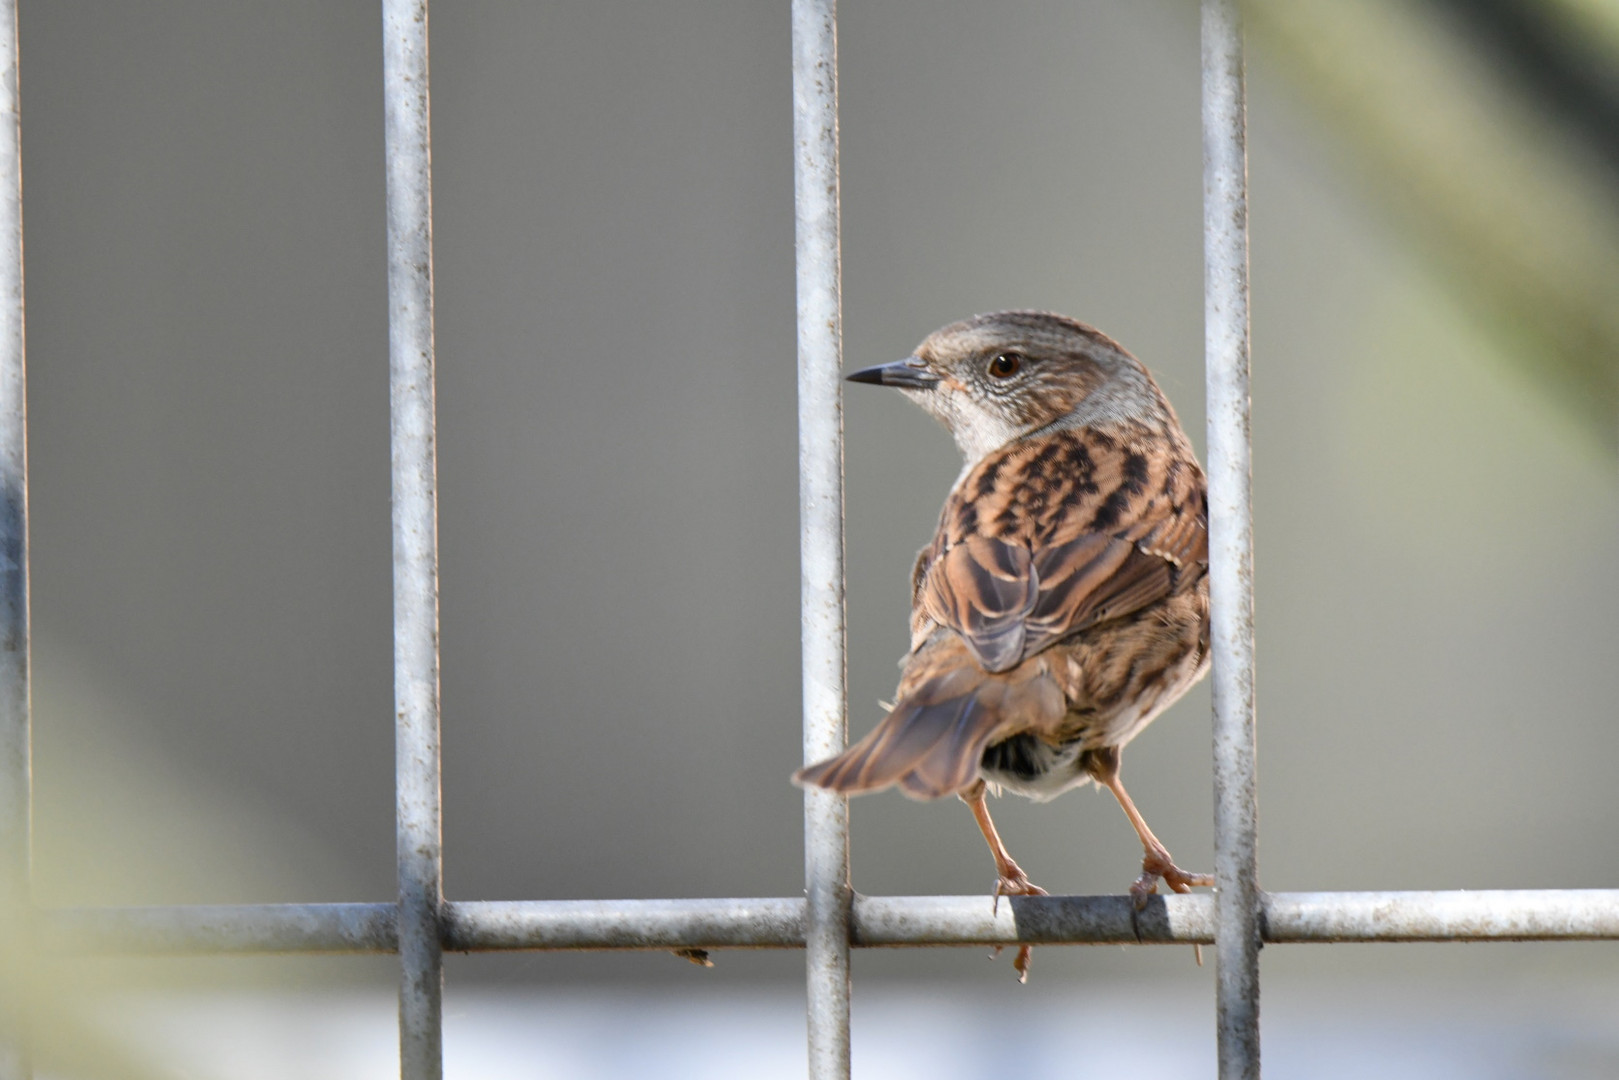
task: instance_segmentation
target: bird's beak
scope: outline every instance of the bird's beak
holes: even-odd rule
[[[928,369],[924,361],[913,356],[903,360],[877,365],[856,371],[845,377],[849,381],[920,390],[930,389],[939,383],[939,377]]]

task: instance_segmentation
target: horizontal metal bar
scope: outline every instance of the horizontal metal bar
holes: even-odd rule
[[[802,948],[805,940],[805,901],[801,898],[772,899],[719,899],[505,902],[447,902],[443,930],[446,950],[467,952],[531,950],[733,948]]]
[[[1132,898],[1123,895],[1080,897],[1013,897],[996,900],[992,897],[856,897],[852,933],[854,945],[867,947],[1041,944],[1129,944],[1212,943],[1216,934],[1213,898],[1208,895],[1153,897],[1140,913],[1134,911]]]
[[[1261,894],[1265,941],[1277,943],[1321,943],[1362,941],[1401,942],[1573,940],[1619,939],[1619,890],[1489,890],[1477,891],[1285,893]]]
[[[806,904],[802,898],[656,900],[445,902],[441,924],[443,948],[458,952],[803,948]],[[1261,893],[1262,936],[1269,943],[1580,940],[1619,940],[1619,890],[1518,890],[1506,891]],[[1215,897],[1200,894],[1155,897],[1137,914],[1125,896],[991,898],[987,897],[855,897],[850,943],[862,947],[1213,943],[1215,935]],[[244,906],[62,909],[38,912],[39,940],[48,951],[78,953],[198,954],[203,953],[387,953],[397,951],[396,908],[393,904],[309,904]]]
[[[37,936],[44,951],[67,953],[203,954],[212,953],[392,953],[397,951],[397,905],[390,903],[293,904],[102,908],[71,908],[38,912],[36,918]]]

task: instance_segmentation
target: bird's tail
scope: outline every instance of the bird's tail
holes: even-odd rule
[[[839,755],[797,771],[793,782],[852,794],[879,790],[898,784],[906,795],[919,799],[934,799],[963,791],[977,781],[979,763],[987,747],[1021,731],[1051,730],[1066,708],[1061,690],[1043,660],[1031,660],[1002,675],[985,672],[969,660],[902,690],[901,698],[875,730]]]

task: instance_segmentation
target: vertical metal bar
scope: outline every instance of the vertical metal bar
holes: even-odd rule
[[[17,15],[15,0],[0,0],[0,890],[0,910],[7,924],[4,961],[24,965],[27,936],[15,934],[30,906],[31,842],[31,719],[29,578],[27,501],[26,397]],[[0,1010],[0,1080],[24,1079],[31,1073],[26,1050],[26,1001],[11,998],[27,991],[22,979],[6,978]]]
[[[1202,109],[1204,158],[1206,367],[1212,620],[1217,908],[1217,1017],[1219,1076],[1224,1080],[1257,1080],[1260,1074],[1258,957],[1260,937],[1256,860],[1257,812],[1255,741],[1247,208],[1243,44],[1236,0],[1202,0]]]
[[[835,0],[792,0],[798,332],[802,652],[805,763],[823,759],[843,749],[846,736],[841,359],[841,301]],[[806,925],[809,1076],[823,1080],[849,1077],[849,925],[852,893],[849,883],[847,798],[812,786],[805,791]]]
[[[396,753],[396,816],[399,893],[398,930],[401,976],[399,1006],[401,1074],[406,1080],[438,1080],[442,1075],[442,956],[439,922],[442,899],[436,474],[428,38],[427,0],[383,0],[390,341]]]

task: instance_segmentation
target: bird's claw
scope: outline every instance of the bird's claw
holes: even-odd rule
[[[1213,875],[1186,872],[1174,864],[1167,851],[1161,849],[1155,850],[1148,848],[1143,861],[1143,873],[1129,888],[1133,899],[1132,926],[1139,942],[1141,937],[1137,915],[1145,908],[1150,897],[1157,892],[1157,885],[1160,878],[1175,893],[1189,893],[1193,887],[1211,887],[1216,884]],[[1193,945],[1197,966],[1202,967],[1201,945]]]
[[[1143,874],[1129,887],[1136,911],[1144,909],[1150,897],[1157,892],[1157,884],[1160,879],[1175,893],[1189,893],[1193,887],[1213,887],[1216,881],[1212,875],[1184,871],[1174,864],[1168,852],[1163,850],[1148,850],[1143,860]]]
[[[1002,872],[995,885],[993,911],[998,913],[998,901],[1003,896],[1048,896],[1048,892],[1031,882],[1023,871],[1014,864]],[[1012,963],[1020,984],[1026,983],[1032,955],[1032,946],[1021,945]],[[997,945],[992,954],[992,958],[999,956],[1003,948]]]
[[[1021,870],[1014,866],[1009,873],[1004,873],[998,878],[994,890],[995,906],[994,910],[998,911],[998,900],[1003,896],[1049,896],[1047,891],[1033,884]]]

